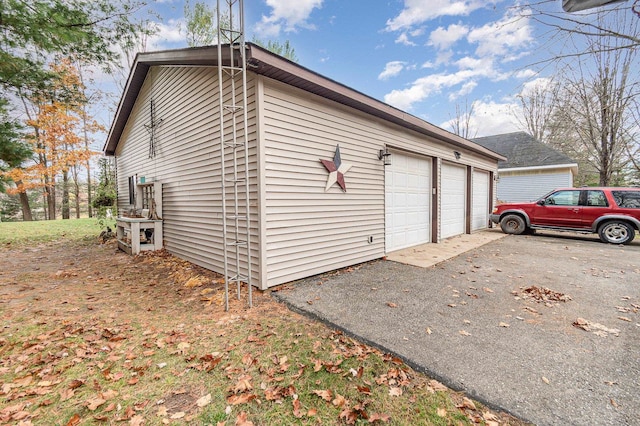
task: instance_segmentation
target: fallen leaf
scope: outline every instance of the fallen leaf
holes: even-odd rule
[[[619,316],[618,319],[623,320],[621,321],[632,322],[632,320],[628,318],[623,316]]]
[[[463,335],[464,336],[470,336],[472,335],[468,332],[464,330],[459,330],[459,334]]]
[[[472,410],[476,410],[477,409],[474,402],[470,399],[466,397],[463,397],[462,404],[459,406],[465,408]]]
[[[248,420],[248,416],[246,412],[242,412],[236,417],[235,426],[254,426],[254,423]]]
[[[541,380],[546,384],[550,384],[550,383],[549,379],[543,376],[542,375]]]
[[[376,421],[389,422],[390,420],[390,416],[386,414],[378,413],[374,413],[370,415],[368,419],[369,423],[375,423]]]
[[[336,394],[335,398],[333,399],[332,404],[337,407],[341,407],[346,403],[346,399],[341,395],[340,394]]]
[[[301,410],[301,404],[299,399],[294,399],[293,402],[293,413],[294,417],[299,418],[303,417],[304,415]]]
[[[436,413],[438,416],[443,418],[447,416],[447,410],[444,408],[438,408],[436,411]]]
[[[212,399],[212,398],[211,394],[206,394],[208,395],[203,396],[196,401],[196,405],[201,408],[211,403]]]
[[[398,387],[390,387],[389,390],[389,395],[392,396],[401,396],[403,393],[402,389]]]
[[[313,393],[321,398],[326,401],[329,402],[332,400],[332,391],[330,390],[313,390],[312,393]]]
[[[435,391],[448,391],[448,389],[446,386],[439,382],[433,379],[429,381],[429,386]]]
[[[134,415],[136,416],[132,417],[129,423],[130,426],[140,426],[144,424],[144,417],[140,415]]]
[[[506,328],[510,326],[509,324],[504,322],[500,322],[499,325],[501,327],[502,327]]]
[[[242,394],[240,395],[232,395],[227,398],[227,403],[234,405],[244,404],[249,402],[258,397],[254,394]]]
[[[170,419],[174,420],[184,418],[186,414],[185,412],[176,412],[170,416]]]
[[[431,333],[432,335],[432,330],[428,327],[426,329],[426,333],[430,335]]]
[[[392,308],[396,308],[397,306],[398,305],[392,302],[387,302],[387,306],[388,306]]]
[[[100,397],[95,397],[91,399],[90,399],[85,402],[86,405],[89,410],[93,411],[95,410],[106,402],[106,400]]]
[[[61,389],[59,393],[60,397],[60,401],[63,402],[70,399],[75,395],[75,391],[72,389]]]
[[[66,426],[75,426],[79,424],[81,420],[81,419],[80,415],[76,413],[70,418],[66,424]]]

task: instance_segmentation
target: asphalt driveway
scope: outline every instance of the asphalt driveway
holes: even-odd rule
[[[578,237],[567,234],[551,237],[547,235],[509,236],[429,268],[421,268],[388,261],[378,261],[296,282],[278,291],[275,296],[296,310],[318,318],[388,352],[395,353],[412,366],[494,408],[499,408],[538,425],[640,425],[640,242],[623,247],[603,244],[591,237]],[[537,300],[546,295],[547,302]],[[545,288],[554,292],[545,295]]]

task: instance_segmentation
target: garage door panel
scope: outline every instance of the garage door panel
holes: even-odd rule
[[[466,167],[450,164],[442,163],[441,174],[442,179],[441,186],[441,238],[447,238],[465,233],[466,186]]]
[[[473,178],[473,189],[472,198],[473,202],[472,215],[472,230],[478,230],[483,229],[488,227],[489,215],[489,173],[482,171],[474,171]]]
[[[430,241],[430,213],[431,159],[427,157],[415,156],[404,153],[394,152],[392,158],[392,164],[385,167],[385,197],[386,201],[385,224],[385,240],[387,252],[423,243]]]

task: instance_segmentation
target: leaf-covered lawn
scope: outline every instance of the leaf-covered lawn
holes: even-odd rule
[[[0,423],[13,424],[67,425],[110,424],[151,425],[173,424],[218,425],[361,424],[524,424],[504,414],[493,412],[404,365],[401,360],[360,343],[330,328],[289,311],[266,294],[254,291],[254,309],[246,309],[246,288],[239,302],[233,297],[229,313],[223,310],[223,288],[219,276],[162,252],[133,257],[118,252],[113,243],[102,245],[86,240],[62,240],[38,245],[10,245],[0,249],[3,265],[0,271],[0,313],[3,327],[0,337]]]

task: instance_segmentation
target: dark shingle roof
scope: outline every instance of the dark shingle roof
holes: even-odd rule
[[[530,135],[524,132],[517,132],[471,139],[472,141],[503,156],[507,157],[507,161],[499,161],[499,169],[542,166],[563,165],[570,164],[575,165],[576,161],[537,140]]]

